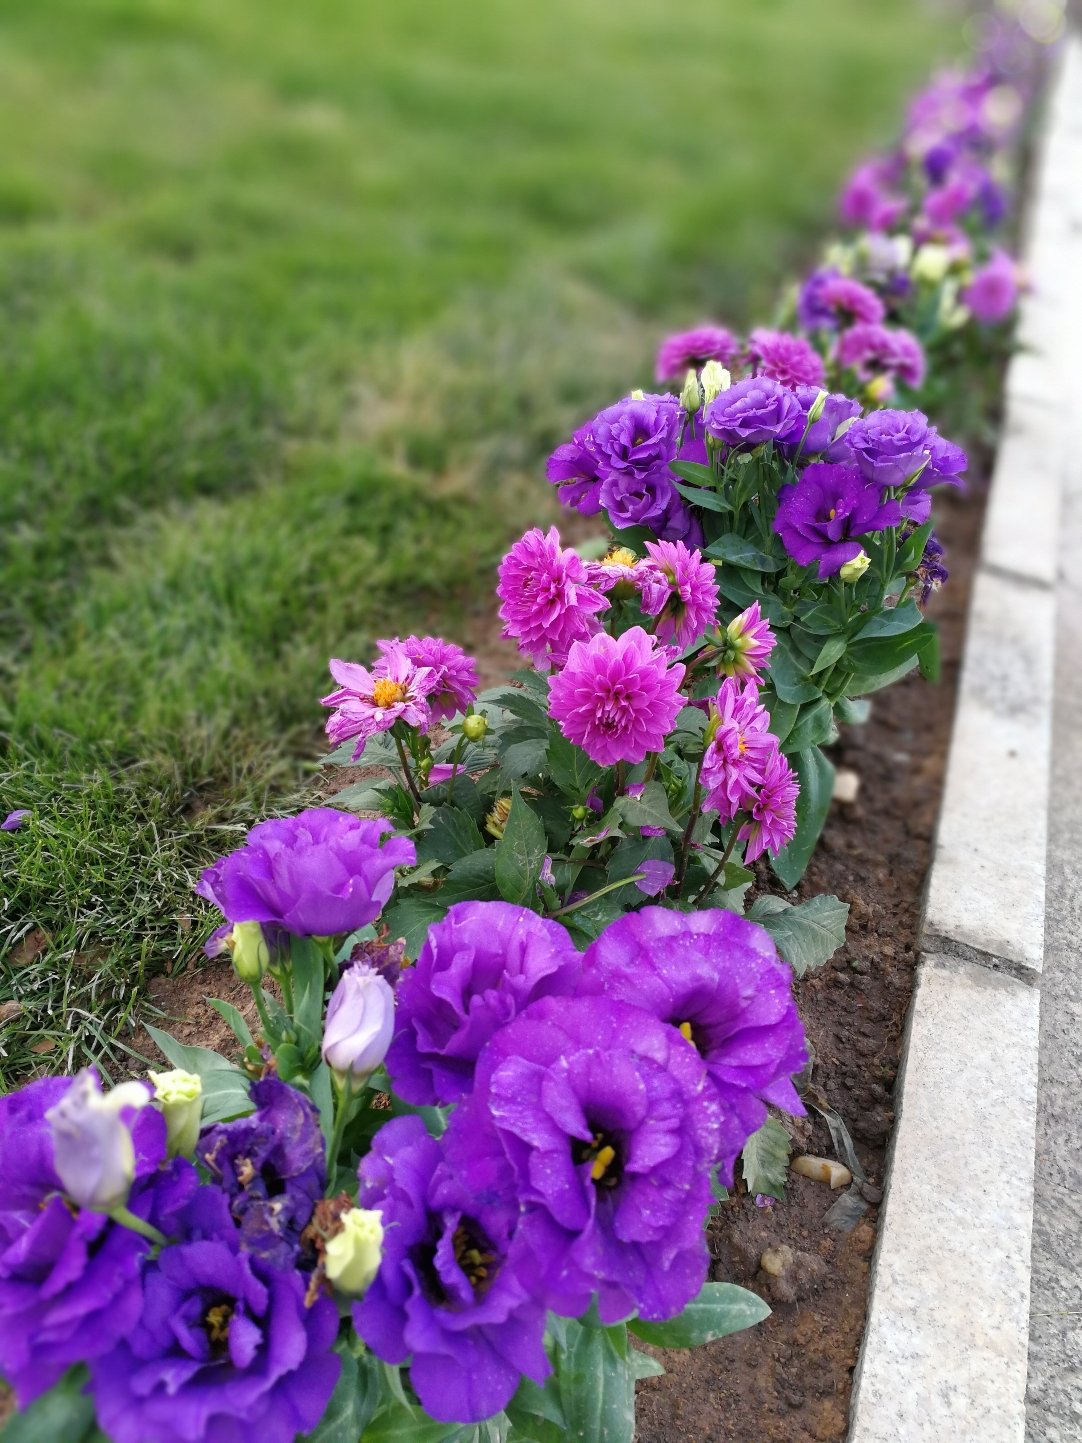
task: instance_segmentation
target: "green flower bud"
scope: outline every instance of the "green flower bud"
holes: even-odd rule
[[[469,741],[480,742],[486,735],[488,728],[488,722],[484,715],[476,713],[465,717],[462,726],[463,733]]]
[[[720,394],[731,387],[731,375],[717,360],[711,360],[706,362],[702,369],[701,376],[701,382],[705,404],[710,404]]]
[[[588,814],[588,808],[582,804],[571,807],[570,812],[571,817],[576,821],[581,822],[585,820]]]
[[[870,564],[870,559],[866,552],[861,550],[856,558],[842,565],[839,574],[842,581],[849,584],[855,584],[864,575]]]
[[[341,1215],[341,1230],[328,1239],[325,1245],[324,1264],[325,1275],[341,1293],[355,1298],[365,1293],[378,1272],[382,1256],[383,1229],[381,1211],[353,1207]]]
[[[154,1088],[155,1099],[160,1105],[167,1126],[167,1150],[170,1157],[181,1156],[192,1158],[199,1134],[203,1105],[203,1089],[200,1077],[181,1068],[165,1072],[149,1072],[148,1076]]]
[[[826,402],[829,393],[825,390],[820,390],[817,395],[808,413],[807,421],[809,425],[813,424],[819,420],[823,414]]]
[[[702,394],[696,371],[692,368],[688,370],[680,398],[681,407],[690,415],[695,415],[702,403]]]
[[[235,923],[226,943],[231,952],[234,969],[239,979],[250,984],[257,984],[270,966],[270,952],[258,921]]]

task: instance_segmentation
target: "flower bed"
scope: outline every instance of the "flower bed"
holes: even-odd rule
[[[115,1443],[225,1442],[252,1426],[268,1439],[548,1440],[634,1436],[636,1382],[660,1373],[654,1349],[692,1349],[755,1325],[770,1311],[758,1293],[710,1276],[710,1242],[749,1280],[747,1219],[781,1208],[793,1135],[770,1110],[822,1117],[857,1178],[829,1221],[858,1248],[870,1191],[830,1085],[820,1020],[811,1056],[792,990],[842,945],[847,905],[803,883],[830,808],[838,727],[865,721],[871,692],[938,673],[939,637],[922,609],[946,574],[930,518],[934,488],[958,485],[967,459],[915,406],[938,393],[952,407],[973,388],[957,347],[989,354],[1013,304],[1014,269],[985,234],[1004,196],[984,160],[1009,155],[1034,57],[1016,33],[994,32],[980,74],[940,81],[917,102],[899,156],[862,170],[846,190],[844,213],[874,230],[812,274],[792,305],[798,332],[758,328],[742,344],[719,326],[669,340],[659,356],[659,377],[681,381],[681,394],[634,392],[586,423],[549,463],[563,500],[612,528],[598,547],[565,548],[556,530],[527,532],[499,568],[500,618],[528,664],[510,683],[481,693],[472,659],[443,638],[387,639],[372,662],[331,661],[330,762],[374,769],[326,807],[256,826],[244,846],[205,871],[198,890],[225,918],[212,940],[251,991],[258,1018],[216,1005],[237,1040],[232,1058],[149,1031],[175,1069],[104,1093],[95,1074],[39,1081],[4,1100],[0,1338],[27,1425],[84,1437],[98,1422]],[[759,1252],[774,1301],[799,1298],[792,1248]],[[897,1030],[899,992],[868,1039],[870,1057]]]

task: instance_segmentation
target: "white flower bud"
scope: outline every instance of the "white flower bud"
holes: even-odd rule
[[[702,396],[697,373],[693,367],[687,371],[685,382],[680,395],[680,402],[683,409],[690,415],[696,415],[702,402]]]
[[[843,564],[839,571],[839,575],[843,583],[854,584],[860,579],[867,570],[870,564],[870,559],[865,551],[861,550],[857,556],[850,561]]]
[[[226,945],[231,952],[234,969],[239,979],[250,984],[257,984],[270,965],[270,952],[260,925],[254,921],[236,923],[226,939]]]
[[[327,1010],[322,1048],[323,1058],[341,1081],[349,1077],[358,1080],[366,1078],[382,1063],[390,1045],[394,1024],[394,993],[387,981],[371,967],[356,962],[345,970],[332,995]]]
[[[365,1293],[378,1272],[382,1256],[383,1229],[381,1211],[356,1208],[348,1209],[341,1217],[341,1231],[326,1241],[324,1259],[324,1272],[340,1293],[353,1297],[359,1297]]]
[[[706,405],[710,404],[718,395],[730,388],[731,384],[731,375],[717,360],[709,360],[703,367],[700,377]]]
[[[150,1090],[140,1082],[124,1083],[103,1095],[97,1074],[87,1068],[73,1079],[70,1088],[45,1115],[52,1132],[55,1168],[68,1198],[88,1210],[109,1212],[126,1204],[135,1173],[135,1153],[129,1124],[122,1116],[123,1111],[145,1107],[150,1101]]]
[[[203,1093],[201,1077],[180,1068],[165,1072],[149,1072],[148,1076],[154,1088],[154,1098],[160,1104],[167,1128],[167,1148],[170,1157],[181,1156],[192,1158],[199,1135],[203,1104]]]
[[[917,250],[912,262],[911,273],[915,280],[932,285],[936,285],[943,281],[951,267],[952,255],[948,247],[941,244],[929,242],[924,244]]]

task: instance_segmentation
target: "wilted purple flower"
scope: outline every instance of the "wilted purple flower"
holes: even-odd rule
[[[586,565],[574,551],[561,548],[559,532],[551,526],[546,534],[534,527],[513,545],[500,563],[497,593],[501,601],[499,615],[504,624],[502,635],[517,642],[520,651],[539,667],[563,663],[572,644],[593,635],[599,627],[596,614],[610,605],[597,588],[591,585]]]
[[[642,874],[640,880],[635,883],[636,889],[648,896],[657,896],[668,888],[675,876],[675,866],[673,862],[654,858],[646,858],[637,867],[637,872]],[[643,828],[643,834],[657,835],[663,829]]]
[[[858,281],[832,270],[819,270],[809,277],[802,289],[798,303],[798,316],[801,326],[807,330],[826,329],[832,330],[859,322],[878,324],[883,320],[885,313],[883,303],[871,289]]]
[[[706,324],[691,330],[666,337],[658,352],[656,362],[656,378],[659,383],[683,378],[689,368],[700,369],[707,361],[714,360],[727,368],[731,367],[739,352],[739,342],[727,328]]]
[[[802,566],[818,563],[820,580],[834,575],[845,563],[854,559],[862,549],[859,538],[899,523],[902,513],[897,500],[882,501],[880,487],[865,478],[856,467],[826,463],[814,463],[805,469],[799,481],[780,488],[778,509],[773,524],[790,556]]]
[[[581,747],[592,760],[604,766],[620,761],[639,763],[652,751],[660,751],[684,702],[679,690],[686,669],[681,663],[672,663],[654,639],[640,627],[633,627],[615,639],[603,632],[588,642],[576,642],[562,671],[549,680],[549,714],[557,722],[564,737]]]
[[[889,388],[879,399],[887,399],[893,392],[893,382],[897,379],[912,388],[918,387],[923,380],[925,368],[924,354],[919,342],[908,330],[874,324],[857,324],[842,332],[838,338],[835,351],[837,364],[844,369],[851,371],[864,386],[884,378]]]
[[[776,637],[769,624],[761,615],[760,603],[756,601],[726,625],[725,632],[725,647],[719,662],[719,669],[728,677],[758,679],[762,670],[769,666],[769,657],[776,644]]]
[[[757,376],[738,382],[720,395],[706,408],[704,422],[707,432],[733,450],[747,450],[768,441],[782,443],[799,441],[806,419],[799,401],[792,390],[765,376]]]
[[[547,479],[557,486],[561,504],[575,509],[585,515],[595,515],[601,511],[600,489],[601,483],[597,461],[586,445],[589,427],[584,425],[574,433],[571,441],[558,447],[549,458],[546,467]]]
[[[682,650],[700,637],[716,618],[719,596],[715,568],[696,551],[689,550],[682,542],[646,542],[650,561],[637,567],[637,581],[640,589],[642,609],[646,615],[658,618],[654,633],[661,642],[672,641]]]
[[[334,709],[326,725],[327,735],[334,746],[357,737],[354,759],[359,758],[369,737],[390,729],[398,720],[425,733],[433,720],[427,698],[437,685],[437,675],[431,668],[417,666],[398,642],[383,642],[383,656],[372,671],[358,664],[331,658],[328,668],[339,687],[321,699],[321,704]]]
[[[17,809],[10,812],[0,825],[0,831],[17,831],[33,813],[28,809]]]
[[[1018,292],[1017,264],[1005,250],[997,247],[987,262],[975,271],[969,283],[961,293],[960,298],[980,324],[991,324],[1001,321],[1011,314],[1017,302]]]
[[[107,1213],[125,1204],[135,1175],[136,1160],[132,1129],[139,1111],[150,1104],[153,1091],[141,1081],[121,1084],[104,1094],[97,1073],[88,1067],[79,1073],[46,1115],[53,1137],[54,1165],[67,1196],[80,1207]]]
[[[265,1443],[287,1443],[316,1426],[326,1408],[342,1366],[332,1350],[339,1322],[333,1301],[320,1296],[306,1306],[304,1278],[292,1268],[280,1267],[243,1249],[225,1197],[214,1187],[200,1187],[185,1210],[184,1240],[167,1246],[145,1270],[143,1313],[110,1353],[91,1364],[91,1390],[102,1428],[115,1443],[230,1443],[249,1434]]]
[[[944,562],[945,550],[933,531],[928,538],[920,562],[912,574],[912,578],[919,590],[921,604],[926,606],[932,594],[940,588],[949,578],[949,572]]]
[[[474,1092],[454,1114],[447,1136],[447,1153],[476,1197],[511,1183],[523,1210],[518,1235],[526,1249],[518,1273],[530,1291],[561,1315],[580,1317],[596,1293],[601,1322],[610,1324],[637,1310],[644,1319],[672,1318],[699,1292],[708,1267],[703,1224],[711,1201],[709,1170],[718,1153],[720,1108],[700,1058],[677,1032],[637,1006],[607,997],[541,999],[493,1037],[479,1059]]]
[[[0,1352],[4,1375],[14,1388],[19,1406],[24,1408],[58,1381],[71,1365],[92,1361],[135,1326],[142,1308],[140,1265],[149,1248],[148,1240],[100,1213],[71,1209],[54,1162],[53,1137],[46,1115],[60,1104],[74,1083],[70,1077],[43,1078],[0,1098]],[[156,1108],[145,1108],[136,1113],[132,1126],[136,1177],[127,1205],[134,1214],[162,1229],[171,1229],[174,1214],[197,1184],[195,1169],[182,1158],[163,1168],[166,1158],[166,1123]]]
[[[805,338],[785,332],[758,328],[751,332],[747,346],[747,358],[753,374],[767,377],[792,390],[799,386],[821,386],[824,378],[823,360],[818,353]]]
[[[197,1149],[198,1157],[226,1196],[246,1251],[286,1270],[295,1267],[301,1234],[309,1222],[316,1201],[322,1196],[326,1179],[324,1144],[315,1107],[301,1092],[272,1076],[252,1085],[251,1096],[257,1110],[241,1118],[205,1129]]]
[[[519,1260],[523,1247],[515,1232],[519,1209],[509,1176],[460,1176],[448,1165],[443,1146],[428,1134],[419,1116],[397,1118],[381,1128],[360,1167],[360,1206],[380,1211],[385,1234],[380,1271],[352,1313],[357,1333],[379,1358],[393,1365],[410,1364],[410,1382],[428,1415],[442,1422],[473,1423],[492,1416],[509,1402],[524,1374],[540,1386],[552,1370],[543,1346],[545,1308],[536,1292],[522,1283]]]
[[[323,1059],[338,1077],[366,1078],[381,1064],[389,1048],[394,1029],[395,995],[389,982],[373,968],[362,963],[354,963],[343,972],[327,1006],[322,1047]]]
[[[747,866],[765,851],[776,857],[792,839],[796,830],[796,803],[800,788],[791,766],[779,750],[775,750],[766,764],[763,779],[755,791],[754,799],[744,809],[750,813],[750,818],[740,829],[737,839],[746,843],[744,861]]]
[[[480,683],[475,661],[460,646],[436,637],[419,637],[411,635],[400,641],[377,641],[377,648],[383,655],[371,670],[375,677],[389,675],[388,667],[393,664],[394,649],[400,648],[418,670],[430,670],[433,674],[433,682],[425,698],[432,722],[447,720],[464,711],[474,701]]]
[[[247,835],[245,845],[204,870],[195,891],[218,907],[230,923],[257,921],[269,932],[282,931],[299,936],[334,936],[354,931],[374,921],[393,892],[395,868],[416,864],[416,848],[410,839],[394,835],[389,821],[364,819],[330,808],[311,808],[289,819],[274,819],[257,824]]]
[[[699,1053],[719,1097],[721,1126],[717,1157],[723,1184],[731,1182],[733,1165],[747,1138],[765,1122],[768,1102],[801,1115],[804,1110],[790,1078],[806,1064],[805,1036],[792,995],[792,970],[779,957],[772,939],[762,926],[722,909],[686,913],[650,906],[616,919],[587,949],[583,963],[583,991],[634,1004],[682,1033]]]
[[[430,927],[415,966],[405,973],[399,986],[395,1036],[387,1056],[387,1066],[397,1094],[414,1105],[440,1105],[456,1102],[470,1089],[477,1057],[491,1036],[539,996],[571,994],[578,980],[580,957],[564,927],[527,909],[499,901],[468,901],[452,905],[445,917]]]
[[[776,750],[777,740],[769,731],[769,715],[759,701],[755,681],[738,682],[735,678],[727,678],[722,682],[716,701],[712,704],[708,740],[701,771],[701,780],[705,795],[702,810],[718,812],[723,823],[731,820],[740,810],[749,810],[754,788],[762,782],[770,755]]]

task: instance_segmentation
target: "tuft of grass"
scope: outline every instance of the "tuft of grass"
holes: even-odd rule
[[[824,0],[811,11],[798,0],[555,0],[533,7],[483,0],[464,6],[280,0],[9,0],[0,16],[0,125],[18,140],[0,164],[0,788],[4,808],[29,807],[33,821],[0,839],[0,1084],[96,1056],[115,1070],[148,976],[195,957],[210,920],[191,903],[194,876],[262,814],[299,804],[315,768],[327,655],[364,656],[378,634],[429,624],[476,635],[500,550],[517,530],[555,514],[540,468],[545,453],[582,417],[649,375],[659,329],[710,315],[739,325],[768,307],[786,270],[828,226],[839,177],[861,150],[892,133],[905,92],[959,36],[946,19],[907,0]]]

